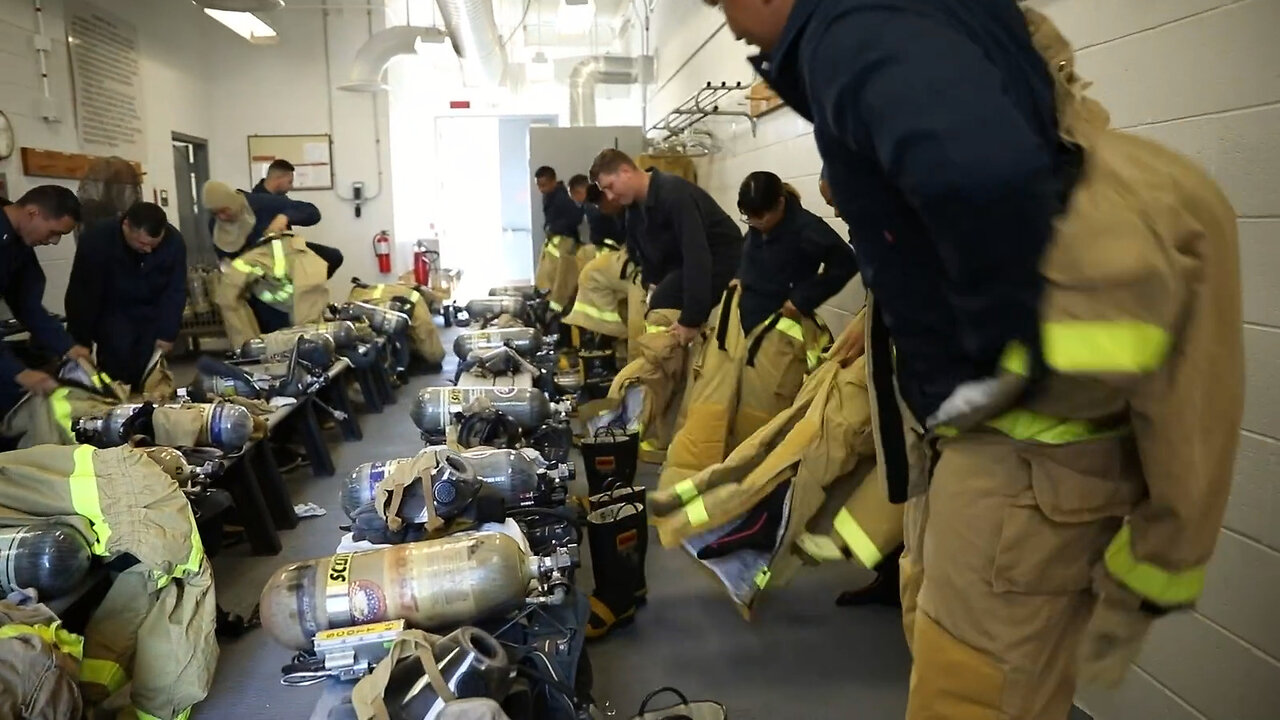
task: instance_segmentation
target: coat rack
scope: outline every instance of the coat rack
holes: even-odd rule
[[[697,90],[691,97],[669,112],[649,129],[650,133],[656,132],[661,134],[655,141],[661,143],[674,138],[686,137],[695,125],[710,117],[738,117],[746,119],[750,124],[753,138],[757,130],[757,119],[747,108],[737,108],[740,99],[745,104],[747,94],[752,88],[740,82],[715,84],[708,82],[705,86]],[[738,98],[737,94],[745,97]]]

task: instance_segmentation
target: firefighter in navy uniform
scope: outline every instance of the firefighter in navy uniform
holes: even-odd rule
[[[271,195],[287,199],[287,193],[294,189],[295,167],[285,159],[276,159],[270,163],[266,175],[253,187],[251,194]],[[306,244],[309,249],[324,260],[328,268],[328,277],[332,278],[345,261],[342,252],[336,248],[318,243],[308,241]],[[317,223],[320,217],[317,209],[315,217]]]
[[[177,339],[186,298],[186,245],[180,232],[168,222],[165,212],[154,203],[138,202],[120,217],[100,221],[79,235],[65,303],[70,334],[84,346],[96,345],[98,367],[112,378],[139,389],[146,369],[155,352],[168,353]]]
[[[579,229],[584,217],[584,211],[581,204],[574,200],[564,182],[558,182],[556,170],[545,165],[535,171],[535,182],[543,197],[544,229],[545,240],[534,283],[540,290],[549,293],[549,305],[556,314],[562,312],[572,299],[577,277],[576,253],[580,242]]]
[[[632,159],[623,152],[611,149],[601,152],[593,164],[591,176],[603,191],[626,208],[625,221],[630,251],[641,267],[643,285],[650,290],[648,310],[678,310],[678,318],[670,329],[685,346],[692,342],[739,267],[744,237],[736,224],[705,190],[684,179],[655,170],[642,172]]]
[[[80,217],[80,204],[73,192],[60,186],[46,185],[33,188],[13,203],[0,197],[0,295],[13,315],[31,335],[35,345],[56,355],[86,359],[92,355],[87,347],[76,344],[73,338],[42,305],[46,279],[34,249],[39,246],[57,244],[62,237],[75,229]],[[0,416],[6,413],[28,392],[47,394],[58,388],[54,378],[41,370],[27,368],[14,354],[7,343],[0,341]]]
[[[1046,17],[1011,0],[961,3],[945,0],[707,0],[724,10],[730,30],[763,50],[753,62],[772,89],[813,127],[835,202],[847,220],[871,301],[867,310],[866,352],[879,473],[891,500],[906,503],[901,588],[905,631],[914,656],[907,719],[999,717],[1015,720],[1060,720],[1069,714],[1078,681],[1119,684],[1155,618],[1196,602],[1225,511],[1243,406],[1243,347],[1236,216],[1228,200],[1202,169],[1153,142],[1111,129],[1105,109],[1086,94],[1071,47]]]

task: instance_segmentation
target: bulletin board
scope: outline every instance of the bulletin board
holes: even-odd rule
[[[271,162],[278,159],[285,159],[295,166],[294,190],[327,190],[333,188],[333,175],[331,161],[332,144],[330,134],[308,135],[248,135],[248,152],[251,183],[255,183],[264,177]]]

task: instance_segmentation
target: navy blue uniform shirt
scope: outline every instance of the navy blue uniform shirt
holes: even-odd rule
[[[46,279],[34,249],[26,244],[9,221],[6,214],[0,210],[0,293],[13,315],[26,329],[40,346],[59,356],[65,355],[75,342],[59,322],[53,318],[43,306]],[[10,381],[27,367],[12,353],[7,343],[0,342],[0,382]],[[6,199],[0,198],[0,209],[12,204]]]
[[[117,217],[100,221],[79,235],[66,298],[68,329],[78,343],[88,346],[93,342],[105,343],[111,340],[100,335],[106,316],[122,316],[135,325],[155,333],[152,339],[173,342],[177,338],[186,301],[186,245],[178,229],[167,223],[162,241],[148,254],[139,253],[130,248],[125,241],[121,218]]]
[[[551,193],[544,194],[542,199],[544,215],[544,230],[547,237],[556,236],[566,236],[579,241],[579,228],[584,216],[584,209],[570,195],[564,183],[560,181]]]
[[[657,285],[650,304],[651,309],[672,308],[682,311],[678,322],[685,327],[701,327],[740,265],[743,237],[737,225],[706,191],[683,178],[653,170],[646,199],[629,207],[625,219],[629,248],[639,262],[644,286]]]
[[[856,256],[849,244],[821,218],[805,209],[797,199],[788,195],[784,218],[768,235],[750,227],[746,235],[738,277],[743,290],[740,302],[740,313],[744,332],[749,332],[789,301],[805,315],[812,316],[817,307],[840,291],[858,271]]]
[[[1044,59],[1033,49],[1024,17],[1013,0],[797,0],[779,42],[770,54],[753,59],[763,75],[789,106],[811,122],[837,206],[849,224],[864,282],[873,293],[896,350],[899,385],[905,401],[919,419],[928,418],[959,383],[992,374],[1005,347],[1014,339],[1038,348],[1038,307],[1043,285],[1038,265],[1075,174],[1079,152],[1058,142],[1053,84]]]

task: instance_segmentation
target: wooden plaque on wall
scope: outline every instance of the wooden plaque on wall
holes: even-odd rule
[[[752,85],[748,94],[749,107],[748,112],[752,117],[757,118],[764,116],[786,105],[773,89],[764,80],[759,80]]]

